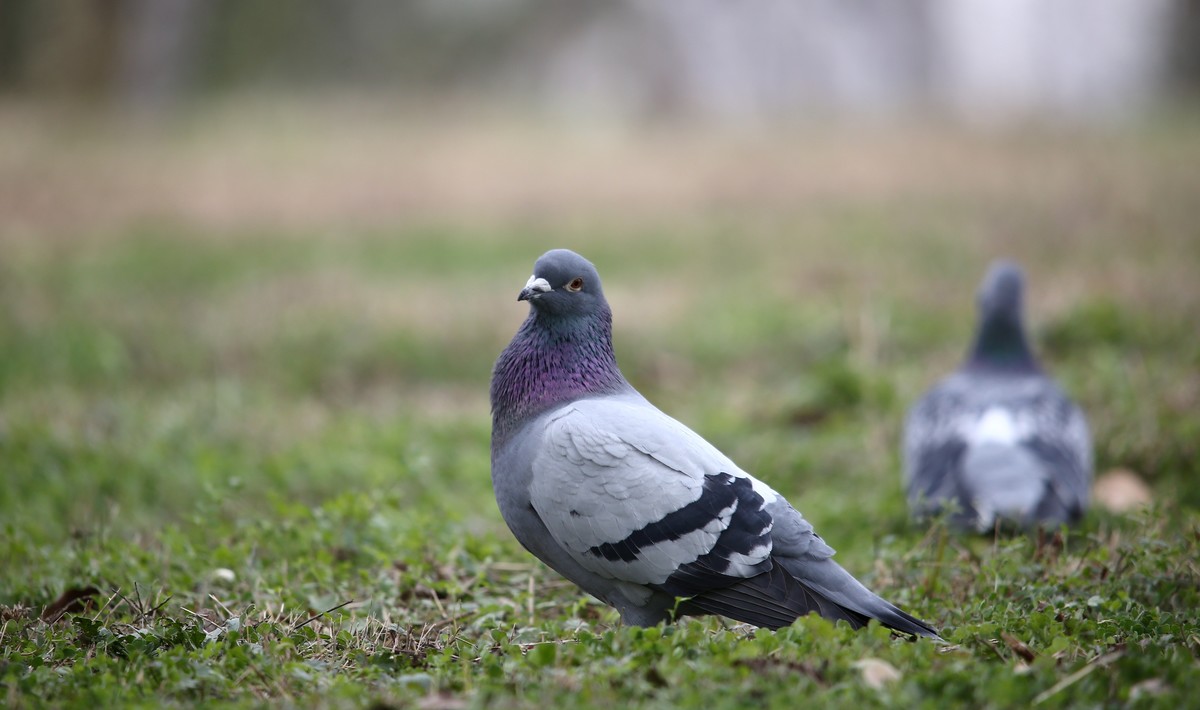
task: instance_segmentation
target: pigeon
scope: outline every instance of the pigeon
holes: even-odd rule
[[[811,612],[861,628],[872,618],[901,634],[938,638],[936,630],[869,591],[832,559],[834,551],[781,495],[747,473],[695,432],[656,408],[632,387],[619,370],[612,346],[612,315],[594,265],[571,250],[555,249],[541,256],[517,300],[530,303],[529,315],[494,365],[491,383],[493,485],[501,514],[519,543],[548,566],[619,612],[622,623],[640,626],[668,623],[683,615],[719,615],[760,627],[778,629]]]
[[[999,526],[1023,528],[1052,528],[1077,522],[1087,507],[1092,477],[1092,450],[1089,429],[1083,413],[1042,369],[1031,349],[1023,323],[1022,308],[1024,276],[1018,264],[1001,259],[991,265],[978,292],[979,319],[974,341],[963,366],[934,385],[911,409],[906,420],[903,449],[905,482],[911,511],[918,519],[946,511],[952,526],[986,532]]]

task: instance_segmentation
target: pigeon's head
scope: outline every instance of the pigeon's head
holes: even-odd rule
[[[555,249],[545,253],[536,261],[532,275],[518,296],[518,301],[529,301],[533,308],[543,314],[558,316],[585,316],[601,312],[606,305],[598,273],[593,265],[581,256],[567,249]]]
[[[1039,368],[1028,342],[1023,324],[1022,307],[1024,280],[1023,270],[1012,261],[999,260],[992,263],[980,287],[978,295],[979,319],[976,336],[969,355],[968,367],[999,369],[1014,371],[1037,372]]]
[[[1022,296],[1024,285],[1024,273],[1020,266],[1010,260],[997,260],[992,263],[980,287],[978,294],[978,305],[982,316],[987,319],[998,319],[1013,322],[1019,322],[1021,318]]]

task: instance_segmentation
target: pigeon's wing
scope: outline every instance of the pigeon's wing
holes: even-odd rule
[[[585,567],[602,576],[640,584],[662,585],[685,584],[689,574],[704,576],[712,572],[734,579],[752,576],[770,567],[772,517],[766,512],[767,496],[773,500],[778,495],[746,474],[695,433],[645,403],[598,399],[571,403],[547,419],[539,452],[534,458],[530,500],[554,538]]]
[[[960,474],[963,458],[969,444],[963,433],[963,421],[971,416],[971,408],[963,394],[947,384],[943,383],[934,387],[913,406],[906,419],[904,442],[904,472],[907,497],[914,510],[924,513],[936,511],[947,501],[956,501],[958,505],[966,505],[967,496],[962,495]],[[971,511],[959,511],[968,515]]]
[[[1047,491],[1035,514],[1036,519],[1048,521],[1073,522],[1081,516],[1088,503],[1092,478],[1092,446],[1090,432],[1083,412],[1055,386],[1051,385],[1031,407],[1034,425],[1021,443],[1045,462],[1051,474],[1047,483]]]
[[[584,568],[604,577],[648,586],[687,598],[728,587],[771,570],[773,519],[767,505],[783,500],[773,490],[747,474],[693,431],[644,402],[597,399],[580,401],[562,408],[547,419],[540,448],[532,463],[531,502],[554,539]],[[750,589],[749,596],[763,596]]]

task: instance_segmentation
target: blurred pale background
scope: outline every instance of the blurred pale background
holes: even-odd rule
[[[93,228],[152,216],[228,224],[248,220],[282,223],[536,217],[553,214],[697,216],[725,209],[787,208],[848,193],[895,194],[947,177],[940,169],[971,162],[994,183],[1010,178],[1012,165],[983,164],[978,137],[1053,132],[1094,137],[1087,149],[1109,158],[1102,144],[1192,104],[1200,81],[1200,8],[1182,0],[980,0],[976,2],[856,0],[561,3],[508,0],[354,1],[8,0],[0,6],[0,88],[4,184],[0,205],[4,232],[85,221]],[[1034,167],[1048,184],[1057,177]]]

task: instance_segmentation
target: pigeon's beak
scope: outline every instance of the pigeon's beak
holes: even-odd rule
[[[518,296],[518,302],[534,299],[552,290],[546,279],[531,276],[527,283]]]

